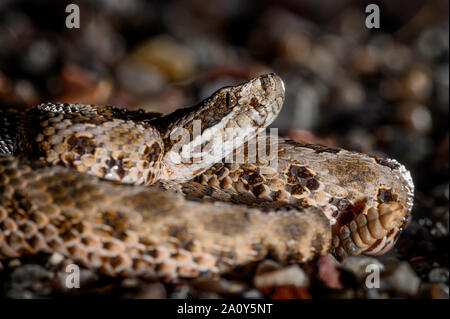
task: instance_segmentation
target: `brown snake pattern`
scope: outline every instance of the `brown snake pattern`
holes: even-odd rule
[[[412,208],[413,186],[409,172],[398,162],[343,150],[271,137],[254,137],[274,120],[281,108],[284,98],[284,85],[278,76],[269,73],[237,86],[224,88],[194,107],[180,110],[166,116],[138,111],[127,111],[118,108],[67,104],[44,104],[29,110],[21,117],[8,116],[8,129],[0,132],[2,151],[7,154],[0,156],[0,257],[14,257],[41,252],[57,252],[76,263],[109,275],[138,276],[171,280],[225,272],[236,266],[268,257],[284,262],[303,262],[331,250],[338,256],[384,253],[392,247],[405,226]],[[252,143],[275,151],[258,156]],[[228,156],[244,160],[229,163]],[[187,132],[187,140],[179,132]],[[220,145],[222,152],[215,152]]]

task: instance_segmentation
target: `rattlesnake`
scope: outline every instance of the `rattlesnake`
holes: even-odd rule
[[[285,263],[302,262],[330,251],[341,257],[349,255],[384,253],[392,247],[406,223],[412,209],[413,187],[410,173],[396,161],[313,144],[296,142],[272,136],[256,136],[276,118],[284,101],[284,84],[276,74],[269,74],[258,77],[240,85],[221,89],[194,107],[182,109],[166,116],[140,111],[129,111],[114,107],[71,104],[42,104],[23,113],[4,116],[0,139],[1,150],[4,154],[0,158],[0,257],[17,257],[40,252],[57,253],[78,264],[112,276],[140,276],[170,280],[225,272],[237,266],[269,257]]]

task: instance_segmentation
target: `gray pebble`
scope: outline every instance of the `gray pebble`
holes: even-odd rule
[[[166,290],[163,284],[159,283],[152,283],[147,285],[146,285],[135,295],[133,295],[133,298],[146,299],[161,299],[166,298]]]
[[[169,295],[169,298],[174,299],[187,299],[190,293],[191,288],[187,285],[183,285],[180,287],[175,291]]]

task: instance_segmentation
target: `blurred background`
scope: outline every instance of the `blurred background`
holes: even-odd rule
[[[180,107],[192,105],[222,86],[236,84],[262,73],[277,72],[285,82],[287,95],[284,108],[272,127],[278,127],[280,134],[296,140],[303,140],[396,158],[411,170],[416,186],[414,219],[398,248],[401,259],[409,260],[417,273],[424,278],[436,267],[446,267],[448,284],[449,162],[449,38],[448,1],[380,1],[284,0],[278,1],[218,0],[156,1],[132,0],[23,1],[1,0],[0,5],[0,107],[23,109],[46,101],[94,104],[110,104],[135,109],[168,113]],[[380,8],[380,29],[367,29],[365,8],[368,3],[377,3]],[[67,29],[65,8],[71,2],[80,7],[80,28]]]

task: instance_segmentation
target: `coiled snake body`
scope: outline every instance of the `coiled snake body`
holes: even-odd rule
[[[0,158],[0,257],[14,257],[41,252],[57,252],[75,262],[99,272],[117,276],[142,276],[171,280],[227,271],[236,266],[269,257],[285,262],[303,262],[330,250],[339,256],[384,253],[392,247],[405,225],[412,208],[413,186],[409,172],[398,162],[339,149],[297,142],[271,136],[254,137],[275,119],[284,101],[284,84],[276,74],[268,74],[237,86],[223,88],[196,106],[180,110],[163,117],[156,114],[107,107],[65,104],[42,104],[19,115],[10,114],[4,118],[0,138],[0,147],[3,154]]]

